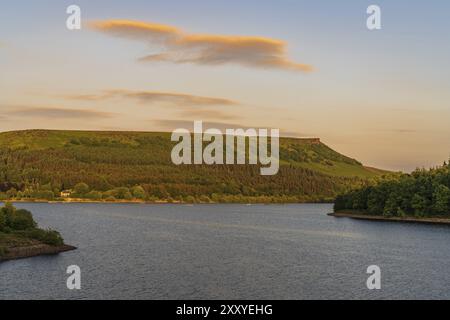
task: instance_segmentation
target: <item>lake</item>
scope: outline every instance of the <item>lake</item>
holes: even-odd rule
[[[78,250],[61,254],[0,263],[0,299],[409,299],[422,298],[427,299],[450,298],[450,227],[445,226],[364,221],[326,216],[333,209],[327,204],[271,205],[192,205],[96,204],[21,204],[15,206],[30,210],[40,225],[59,230],[68,244],[77,246]],[[66,268],[72,264],[81,267],[81,290],[71,291],[66,288]],[[367,290],[367,267],[371,265],[379,265],[382,273],[382,290]]]

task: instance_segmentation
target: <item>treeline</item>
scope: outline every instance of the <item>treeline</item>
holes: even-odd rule
[[[65,196],[62,192],[67,190],[70,198],[111,201],[120,200],[139,200],[153,202],[163,201],[172,202],[201,203],[240,203],[244,202],[261,203],[278,203],[315,202],[331,201],[338,192],[342,192],[353,186],[365,184],[365,180],[357,178],[331,177],[305,169],[285,167],[281,168],[278,177],[273,178],[260,176],[257,168],[234,166],[226,171],[222,169],[203,166],[202,168],[186,168],[182,171],[177,168],[166,168],[157,172],[151,176],[144,170],[140,179],[130,179],[128,183],[122,180],[115,186],[110,183],[111,179],[99,176],[97,180],[94,172],[92,177],[88,171],[71,180],[69,175],[68,179],[54,180],[50,178],[41,180],[45,181],[52,180],[42,185],[40,181],[5,184],[8,189],[3,189],[0,193],[0,200],[29,200],[33,199],[52,200],[58,200]],[[74,184],[70,181],[80,181]]]
[[[450,164],[444,163],[442,167],[433,168],[429,170],[419,169],[410,174],[404,174],[381,182],[372,186],[368,186],[337,196],[335,203],[335,211],[353,210],[372,215],[379,215],[399,217],[411,216],[418,217],[443,216],[447,217],[450,216]]]
[[[367,170],[357,161],[339,154],[322,143],[296,139],[280,139],[280,157],[281,163],[279,173],[274,176],[260,176],[260,167],[247,165],[188,165],[174,166],[169,158],[174,143],[170,141],[170,134],[159,133],[105,132],[82,132],[34,130],[31,131],[0,133],[0,200],[20,200],[35,199],[56,200],[61,198],[61,191],[69,190],[71,198],[112,201],[117,200],[171,201],[192,203],[197,202],[303,202],[332,201],[336,195],[356,187],[364,185],[369,177],[376,177],[380,173]],[[347,169],[346,174],[340,174],[341,165]]]

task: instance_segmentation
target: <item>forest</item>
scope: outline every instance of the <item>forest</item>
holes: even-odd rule
[[[427,170],[423,169],[418,169],[410,174],[406,174],[396,175],[372,185],[356,189],[338,196],[335,202],[335,212],[344,211],[353,211],[373,215],[381,215],[389,217],[450,217],[450,164],[446,163],[438,167]]]
[[[307,202],[332,201],[337,195],[379,179],[390,172],[365,167],[357,161],[338,153],[316,139],[280,138],[280,170],[276,176],[261,176],[259,165],[173,165],[169,156],[175,143],[171,141],[169,133],[133,132],[111,132],[28,130],[0,133],[0,200],[59,200],[63,196],[73,198],[104,201],[129,200],[200,203],[219,202],[252,202],[259,203],[282,202]]]

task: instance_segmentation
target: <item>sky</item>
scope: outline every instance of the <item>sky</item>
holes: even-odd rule
[[[450,2],[445,0],[423,1],[390,0],[307,1],[293,0],[210,0],[118,1],[110,0],[46,1],[4,0],[0,5],[0,131],[38,129],[169,131],[191,127],[194,120],[200,120],[219,128],[236,127],[279,128],[281,136],[318,137],[327,145],[370,166],[393,170],[411,171],[416,168],[439,165],[450,157]],[[373,3],[381,8],[381,30],[367,30],[367,7]],[[66,8],[73,3],[81,8],[81,30],[68,30]]]

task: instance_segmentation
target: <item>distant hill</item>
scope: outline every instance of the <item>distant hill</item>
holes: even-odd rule
[[[0,133],[0,197],[5,198],[58,198],[61,190],[74,189],[77,184],[84,183],[89,187],[81,190],[77,196],[95,199],[125,199],[136,198],[155,201],[160,200],[232,202],[297,202],[330,200],[340,193],[358,186],[389,172],[364,166],[360,163],[333,150],[317,139],[280,138],[280,170],[276,176],[261,176],[257,166],[243,165],[173,165],[170,158],[172,148],[176,143],[170,141],[170,133],[136,132],[27,130]]]

